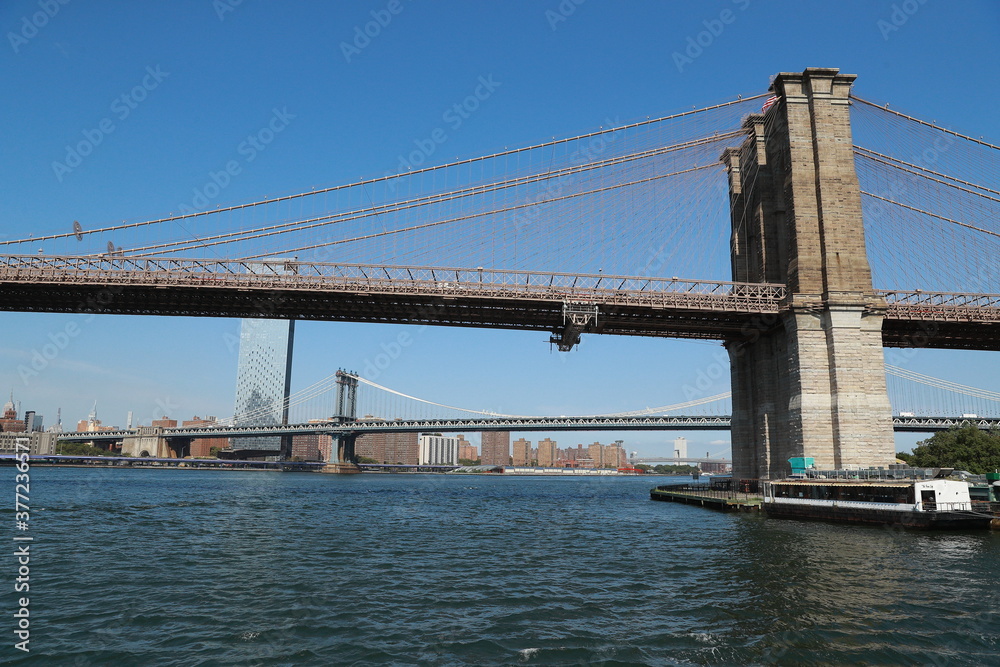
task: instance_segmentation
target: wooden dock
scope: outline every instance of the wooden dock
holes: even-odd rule
[[[681,503],[695,505],[726,512],[740,511],[745,512],[753,512],[760,511],[763,497],[750,493],[736,492],[729,490],[720,490],[690,485],[680,485],[678,486],[662,486],[651,489],[650,496],[652,500]]]

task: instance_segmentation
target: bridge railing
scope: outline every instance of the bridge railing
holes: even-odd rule
[[[75,256],[11,255],[0,257],[0,280],[15,282],[43,282],[67,284],[98,284],[305,290],[332,290],[367,293],[396,293],[445,297],[518,298],[600,305],[643,306],[763,313],[778,313],[786,296],[786,286],[776,284],[573,273],[518,271],[491,269],[307,262],[290,259],[242,261],[169,258],[137,258],[119,255]],[[978,294],[931,292],[916,290],[876,290],[888,303],[887,317],[897,319],[1000,322],[1000,294]]]
[[[785,286],[774,284],[607,275],[499,270],[495,269],[375,265],[302,262],[290,259],[244,261],[161,258],[137,258],[107,255],[74,257],[40,256],[0,256],[0,279],[11,281],[118,284],[312,290],[319,289],[361,292],[400,293],[454,297],[463,296],[508,298],[515,297],[585,303],[684,307],[698,309],[776,312],[785,294]]]
[[[887,316],[908,319],[932,319],[965,321],[972,318],[978,321],[1000,321],[1000,294],[951,293],[941,292],[928,292],[920,290],[875,290],[886,300],[888,307]]]

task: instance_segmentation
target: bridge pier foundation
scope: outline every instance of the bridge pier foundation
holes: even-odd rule
[[[752,341],[727,343],[731,364],[733,399],[732,433],[734,474],[741,478],[777,478],[789,473],[788,458],[803,456],[813,457],[818,468],[886,466],[895,457],[890,405],[887,397],[881,346],[881,315],[865,314],[861,307],[837,307],[818,313],[787,312],[777,326]]]
[[[739,478],[774,478],[790,473],[788,457],[813,457],[818,468],[885,466],[894,460],[894,439],[885,381],[881,331],[886,304],[873,291],[861,217],[860,193],[854,165],[849,112],[849,89],[855,77],[830,69],[810,68],[801,73],[779,73],[772,86],[778,101],[765,114],[749,116],[745,122],[749,136],[739,149],[727,149],[722,158],[729,168],[733,231],[732,244],[733,280],[786,284],[787,296],[780,316],[745,328],[741,337],[726,342],[731,362],[733,401],[732,438],[734,474]]]
[[[125,436],[122,441],[122,455],[133,457],[171,458],[175,457],[182,458],[182,456],[176,456],[176,451],[171,446],[171,442],[163,435],[163,427],[142,426],[137,429],[134,435]],[[186,439],[188,446],[190,445],[190,439]]]
[[[328,462],[343,464],[348,463],[352,464],[356,462],[356,452],[355,447],[357,436],[356,434],[340,434],[334,437],[337,444],[335,449],[332,453],[334,460]]]

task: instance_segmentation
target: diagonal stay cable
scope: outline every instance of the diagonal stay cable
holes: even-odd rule
[[[563,168],[554,172],[527,175],[493,183],[486,183],[455,190],[432,194],[405,200],[383,204],[267,226],[204,237],[199,243],[191,244],[189,240],[169,242],[132,248],[128,251],[131,257],[145,257],[250,240],[288,233],[294,233],[330,224],[335,224],[442,203],[552,179],[653,157],[710,143],[715,143],[743,134],[742,129],[732,132],[707,137],[603,160]]]
[[[997,146],[985,141],[947,129],[926,121],[889,109],[885,106],[877,104],[851,94],[851,99],[862,103],[890,114],[915,122],[919,124],[972,142],[994,150],[1000,150],[1000,146]]]
[[[913,175],[934,182],[974,195],[996,202],[1000,202],[998,198],[961,186],[969,185],[980,190],[994,194],[1000,195],[1000,192],[986,187],[923,168],[870,150],[855,146],[855,154],[863,158]],[[940,176],[953,182],[934,177],[928,174]]]
[[[966,228],[999,238],[1000,238],[1000,233],[985,229],[930,212],[922,209],[911,206],[862,190],[861,194],[919,213],[923,214]]]
[[[459,160],[444,164],[396,174],[361,180],[356,182],[293,194],[203,211],[198,211],[145,221],[29,238],[0,240],[0,246],[35,242],[108,232],[164,223],[179,220],[239,210],[286,201],[308,196],[327,193],[359,186],[383,182],[402,177],[408,177],[432,171],[470,164],[481,161],[503,157],[537,149],[613,133],[740,104],[764,97],[769,93],[762,93],[714,105],[657,118],[600,130],[567,138],[554,140],[520,148],[507,150],[488,155]]]
[[[366,240],[443,225],[500,213],[504,213],[549,203],[573,199],[579,197],[642,184],[686,173],[712,168],[718,168],[719,164],[709,164],[638,180],[561,196],[539,201],[534,201],[493,210],[465,215],[438,221],[420,224],[385,232],[381,232],[345,239],[271,251],[271,252],[241,257],[237,261],[244,261],[274,256],[278,254],[284,254]],[[321,226],[328,223],[321,223],[313,226]]]

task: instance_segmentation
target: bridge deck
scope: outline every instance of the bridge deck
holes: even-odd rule
[[[255,262],[113,257],[1,256],[0,265],[0,310],[14,311],[280,318],[504,328],[560,332],[567,324],[567,308],[598,313],[579,327],[580,332],[685,338],[738,339],[775,325],[785,305],[785,288],[781,285],[618,276],[402,266],[389,266],[282,261]],[[882,338],[886,346],[1000,350],[1000,295],[911,292],[894,290],[879,293],[888,303]]]
[[[156,434],[169,438],[244,437],[319,434],[335,435],[388,432],[532,431],[619,431],[642,430],[729,430],[731,418],[727,415],[710,416],[656,416],[536,417],[516,417],[469,419],[443,419],[337,422],[313,422],[297,424],[262,426],[179,427],[162,429]],[[893,429],[899,431],[930,432],[970,425],[986,430],[1000,427],[1000,417],[979,417],[973,418],[955,417],[893,416]],[[137,435],[136,431],[119,430],[115,431],[65,433],[60,435],[59,440],[89,441],[94,440],[116,440]]]

